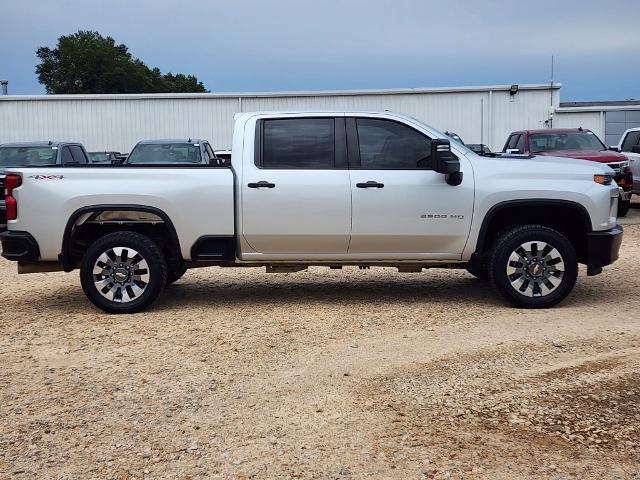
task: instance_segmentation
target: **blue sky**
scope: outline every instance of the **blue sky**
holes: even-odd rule
[[[561,100],[614,100],[640,98],[640,32],[637,0],[612,0],[605,2],[566,0],[523,2],[500,0],[367,0],[111,0],[4,0],[0,12],[0,77],[10,80],[10,94],[45,93],[35,76],[36,49],[41,46],[55,47],[57,37],[83,29],[97,31],[127,45],[134,56],[166,72],[195,74],[210,91],[255,91],[426,87],[549,82],[550,78],[550,58],[555,55],[555,80],[562,83]]]

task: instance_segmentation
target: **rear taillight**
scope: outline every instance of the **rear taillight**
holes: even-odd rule
[[[15,220],[17,217],[17,203],[16,199],[12,195],[14,189],[20,186],[22,182],[21,176],[15,175],[7,175],[5,178],[4,188],[6,208],[6,212],[7,220]]]

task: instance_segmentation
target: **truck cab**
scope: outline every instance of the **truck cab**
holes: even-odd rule
[[[624,132],[618,145],[618,149],[629,159],[630,167],[633,177],[633,193],[640,196],[640,128],[632,128]]]

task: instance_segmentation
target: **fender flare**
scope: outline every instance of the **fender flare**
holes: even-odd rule
[[[509,200],[498,203],[491,207],[485,216],[478,234],[478,238],[475,249],[474,254],[479,255],[483,253],[486,245],[486,237],[489,226],[496,215],[501,211],[508,208],[517,207],[562,207],[569,208],[577,212],[580,216],[584,224],[586,229],[585,233],[591,232],[592,228],[591,219],[586,208],[582,205],[576,202],[568,200],[550,199],[523,199],[521,200]]]
[[[177,254],[181,256],[181,249],[179,239],[174,224],[166,213],[160,209],[151,206],[131,204],[99,204],[79,208],[70,215],[64,230],[61,251],[58,256],[60,263],[65,271],[69,272],[73,270],[72,252],[73,238],[73,229],[78,218],[83,215],[89,213],[103,211],[139,211],[154,214],[161,218],[169,231],[170,239],[170,248]]]

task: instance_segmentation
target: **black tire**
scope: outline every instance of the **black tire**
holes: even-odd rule
[[[168,274],[166,260],[157,245],[147,237],[138,233],[129,231],[113,232],[98,239],[87,249],[81,263],[80,272],[81,285],[85,294],[94,305],[108,313],[135,313],[143,310],[153,303],[165,286]],[[94,268],[103,269],[94,275]],[[136,255],[130,256],[134,251]]]
[[[527,225],[514,228],[498,238],[489,265],[490,280],[498,293],[514,306],[525,308],[546,308],[556,305],[567,297],[575,285],[578,269],[575,249],[569,241],[560,233],[552,229],[538,225]],[[548,252],[546,246],[540,251],[541,243],[547,244],[552,249]],[[529,245],[530,251],[524,250],[525,245]]]
[[[628,214],[630,207],[631,203],[630,200],[624,201],[620,199],[619,199],[618,203],[617,216],[620,217],[624,217]]]
[[[181,278],[186,273],[187,269],[186,264],[182,263],[172,269],[168,272],[167,285],[172,285]]]

